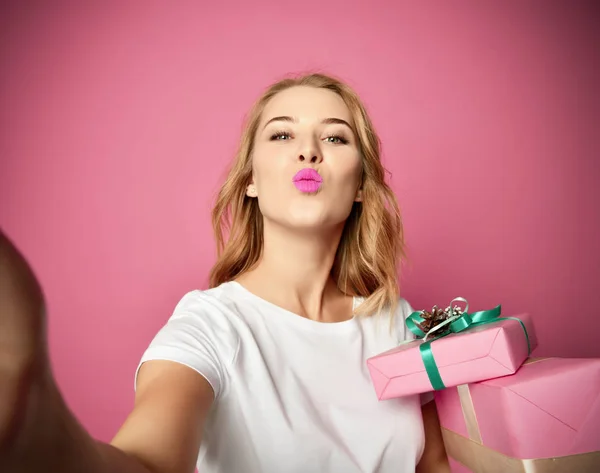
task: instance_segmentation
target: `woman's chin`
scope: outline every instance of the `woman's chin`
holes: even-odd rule
[[[301,234],[305,233],[312,234],[320,234],[318,233],[330,234],[335,227],[343,228],[346,219],[333,218],[322,215],[301,215],[288,215],[287,218],[279,219],[272,221],[275,225],[286,229],[297,234]]]

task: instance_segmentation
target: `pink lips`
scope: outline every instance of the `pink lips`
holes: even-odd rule
[[[318,191],[322,184],[323,180],[319,173],[315,170],[311,168],[304,168],[297,173],[292,179],[294,184],[299,191],[306,193],[313,193]]]

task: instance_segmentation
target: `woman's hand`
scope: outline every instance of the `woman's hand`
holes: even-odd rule
[[[36,473],[42,471],[69,473],[168,473],[193,471],[202,434],[204,421],[211,406],[213,397],[212,388],[206,379],[186,366],[158,360],[145,363],[139,374],[135,408],[110,445],[98,442],[87,433],[66,405],[51,374],[45,331],[45,304],[41,288],[27,262],[6,236],[0,230],[0,472],[5,473]]]
[[[425,448],[421,459],[416,470],[417,473],[450,473],[450,468],[444,445],[438,416],[436,406],[434,401],[430,401],[422,406],[423,418],[425,434]]]
[[[0,229],[0,456],[18,436],[24,422],[25,412],[31,386],[41,380],[50,378],[45,336],[45,306],[44,299],[39,283],[24,258]]]
[[[5,473],[32,473],[40,471],[48,471],[102,473],[115,470],[104,466],[105,461],[95,442],[81,427],[69,411],[52,376],[47,348],[45,324],[45,303],[40,285],[27,262],[5,234],[0,231],[0,472]],[[146,471],[129,467],[126,471],[135,472]]]

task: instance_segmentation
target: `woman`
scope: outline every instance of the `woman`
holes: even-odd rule
[[[276,83],[257,101],[249,117],[237,158],[212,212],[220,255],[211,273],[211,289],[186,293],[143,356],[136,377],[136,406],[110,445],[96,443],[76,422],[61,398],[49,372],[40,323],[44,305],[35,278],[6,239],[2,244],[2,260],[1,327],[8,336],[1,341],[3,387],[0,393],[0,438],[5,443],[0,465],[7,471],[191,473],[196,465],[201,473],[306,472],[449,472],[433,402],[421,404],[418,396],[378,402],[366,369],[366,358],[393,347],[410,336],[403,323],[411,309],[407,302],[398,298],[397,265],[403,254],[402,227],[394,195],[384,181],[377,136],[359,98],[347,85],[324,75],[315,74]],[[24,392],[29,402],[17,401]]]

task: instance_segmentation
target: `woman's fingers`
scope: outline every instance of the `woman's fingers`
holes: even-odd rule
[[[19,408],[27,395],[27,387],[46,364],[46,349],[44,319],[45,304],[41,288],[27,261],[0,229],[0,445],[11,433],[19,416]]]
[[[17,362],[27,361],[29,357],[39,351],[39,343],[43,345],[44,321],[45,304],[41,288],[29,265],[21,254],[4,233],[0,230],[0,367],[6,368],[7,361]]]

